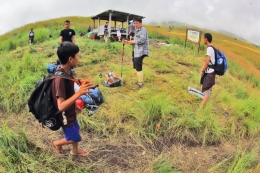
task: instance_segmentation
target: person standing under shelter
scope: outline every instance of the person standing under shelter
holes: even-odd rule
[[[70,42],[75,43],[75,36],[76,34],[74,30],[70,28],[70,22],[71,21],[67,20],[64,22],[64,26],[65,30],[64,28],[60,33],[60,43],[61,43],[65,41],[69,41]]]
[[[117,33],[118,41],[121,41],[121,28],[119,23],[118,26],[116,28]]]
[[[142,72],[143,59],[147,56],[149,56],[149,44],[148,33],[146,29],[142,26],[142,19],[140,18],[134,18],[133,21],[134,21],[134,25],[136,29],[134,40],[125,40],[124,39],[123,44],[130,44],[134,45],[134,68],[135,68],[137,72],[138,82],[137,86],[135,89],[137,90],[143,87],[143,70]]]
[[[108,23],[108,20],[104,26],[104,41],[107,42],[108,28],[109,21]]]
[[[202,67],[201,72],[201,77],[202,91],[204,96],[203,97],[202,104],[201,102],[202,107],[204,107],[207,101],[212,90],[212,88],[215,83],[215,71],[213,67],[213,66],[215,63],[215,52],[213,48],[211,43],[212,41],[212,35],[209,33],[205,33],[204,36],[204,44],[207,46],[206,59]]]
[[[131,22],[129,22],[128,30],[129,28],[129,39],[132,40],[134,38],[135,34],[135,29],[134,20],[131,24]]]
[[[29,42],[31,45],[34,41],[34,36],[35,34],[32,27],[31,30],[29,33]]]

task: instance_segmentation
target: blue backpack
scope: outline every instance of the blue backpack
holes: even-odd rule
[[[223,76],[225,74],[228,67],[227,59],[226,58],[225,54],[214,47],[213,46],[209,46],[212,47],[214,49],[215,55],[215,64],[214,64],[211,62],[213,65],[209,65],[209,68],[213,68],[215,70],[215,74],[221,76]]]
[[[60,66],[61,65],[51,64],[48,63],[47,66],[47,70],[49,74],[55,74],[55,73],[58,69]],[[71,68],[71,72],[74,73],[74,68]]]
[[[79,97],[79,99],[84,101],[85,107],[86,107],[88,112],[88,116],[90,116],[97,112],[99,109],[99,107],[104,101],[102,93],[96,86],[95,88],[91,89],[87,89],[90,91],[92,91],[92,93],[83,95]],[[79,88],[79,84],[78,86],[75,82],[74,85],[74,91],[77,92]]]
[[[49,62],[47,65],[47,69],[48,73],[54,74],[58,68],[58,65],[53,64],[49,64]]]

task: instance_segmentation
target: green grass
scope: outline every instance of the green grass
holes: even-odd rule
[[[210,169],[209,172],[220,173],[237,173],[254,172],[252,168],[254,168],[257,164],[257,155],[258,149],[256,148],[254,148],[250,151],[246,151],[240,148],[238,148],[236,153],[235,155],[225,159],[220,162],[215,166]]]
[[[150,166],[150,169],[149,169],[151,173],[180,173],[182,172],[175,169],[173,164],[170,160],[170,157],[166,155],[159,155],[157,159],[152,162]]]
[[[217,145],[228,140],[238,141],[238,139],[253,139],[260,136],[260,121],[259,92],[260,80],[238,64],[230,60],[228,70],[224,77],[217,77],[209,102],[204,109],[200,108],[200,99],[193,95],[188,94],[187,88],[190,86],[199,89],[200,69],[205,57],[205,46],[199,54],[195,45],[189,44],[184,49],[184,42],[180,38],[174,37],[168,38],[155,32],[149,34],[151,41],[167,39],[174,46],[162,47],[150,45],[151,55],[144,59],[144,88],[138,91],[130,90],[136,80],[136,72],[132,69],[131,46],[126,45],[123,66],[123,78],[124,86],[117,88],[106,88],[102,85],[104,78],[99,78],[99,73],[104,74],[112,70],[119,76],[121,72],[122,44],[118,42],[111,42],[105,43],[89,39],[85,37],[76,37],[76,41],[80,48],[80,60],[79,65],[76,69],[76,77],[90,80],[99,85],[106,101],[94,116],[88,117],[85,112],[78,118],[85,139],[89,139],[88,133],[92,135],[92,139],[106,139],[112,143],[126,136],[134,141],[143,148],[147,145],[152,145],[162,139],[166,141],[174,140],[180,143],[192,143],[198,146],[206,147],[210,145]],[[28,123],[33,117],[27,110],[27,101],[36,83],[43,75],[47,75],[46,64],[57,60],[56,53],[60,28],[64,18],[55,20],[40,22],[39,27],[35,27],[36,36],[35,44],[30,47],[27,43],[27,30],[31,25],[20,28],[0,37],[4,39],[0,44],[1,55],[0,68],[0,89],[0,108],[5,118],[14,117],[13,113],[17,116],[24,116],[24,120],[18,124]],[[0,171],[7,172],[43,172],[40,168],[47,167],[45,172],[54,172],[58,170],[65,170],[81,172],[87,171],[91,172],[99,166],[101,170],[106,168],[111,172],[115,171],[114,167],[106,161],[97,166],[99,161],[88,162],[84,161],[85,166],[75,163],[73,159],[62,158],[60,162],[50,153],[46,152],[46,144],[37,148],[31,140],[28,129],[17,132],[5,121],[1,127],[0,139],[1,145],[0,158]],[[150,157],[142,161],[150,172],[178,172],[173,166],[171,158],[163,153],[156,153],[152,161]],[[254,162],[252,157],[255,150],[246,154],[240,151],[235,157],[222,161],[231,164],[224,167],[230,172],[254,169]],[[85,31],[85,26],[79,22],[90,19],[74,17],[73,27],[77,33]],[[29,123],[28,127],[36,127]],[[181,170],[181,166],[173,165]],[[38,143],[43,139],[37,139]],[[216,165],[215,170],[220,169]],[[61,169],[57,169],[60,165]]]

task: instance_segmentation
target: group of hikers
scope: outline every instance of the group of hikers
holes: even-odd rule
[[[135,28],[134,21],[130,22],[129,21],[128,30],[129,39],[132,40],[134,36],[135,32]],[[109,22],[107,21],[104,26],[104,36],[103,38],[106,43],[107,41],[107,37],[109,33],[108,31],[109,27]],[[123,41],[121,39],[121,31],[122,29],[120,24],[119,23],[116,27],[116,32],[118,39],[119,42]]]
[[[95,87],[91,82],[85,81],[75,93],[74,88],[74,82],[63,78],[54,78],[52,84],[52,97],[56,107],[61,113],[57,115],[61,123],[65,138],[58,140],[51,140],[51,145],[54,151],[61,154],[64,152],[62,146],[65,145],[72,144],[72,149],[69,154],[73,155],[87,156],[89,152],[79,149],[78,142],[81,142],[80,129],[77,119],[77,114],[81,112],[82,108],[75,104],[76,100],[81,96],[90,92],[88,89]],[[133,48],[132,54],[133,66],[137,73],[137,81],[135,89],[138,90],[144,87],[143,61],[145,57],[149,57],[149,44],[148,33],[142,24],[142,18],[134,18],[132,24],[135,28],[130,29],[130,38],[128,39],[122,40],[122,44],[130,44]],[[66,20],[64,23],[64,29],[60,33],[60,43],[57,50],[57,54],[61,65],[57,71],[63,72],[73,77],[71,69],[77,67],[79,60],[79,47],[75,43],[75,31],[70,28],[70,21]],[[207,47],[206,59],[201,69],[201,76],[203,76],[203,82],[202,91],[204,95],[202,102],[203,107],[208,99],[215,81],[215,75],[213,66],[215,62],[215,54],[214,50],[211,46],[212,36],[209,32],[204,35],[204,43]],[[108,21],[104,28],[104,40],[107,35]]]

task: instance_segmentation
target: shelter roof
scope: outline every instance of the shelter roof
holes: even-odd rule
[[[113,21],[126,22],[127,20],[127,16],[129,16],[129,21],[136,17],[144,18],[146,17],[130,13],[118,11],[110,9],[108,10],[103,12],[99,14],[92,17],[90,18],[94,20],[94,19],[98,19],[99,18],[101,20],[109,20],[109,13],[112,12],[112,16],[111,20]]]

